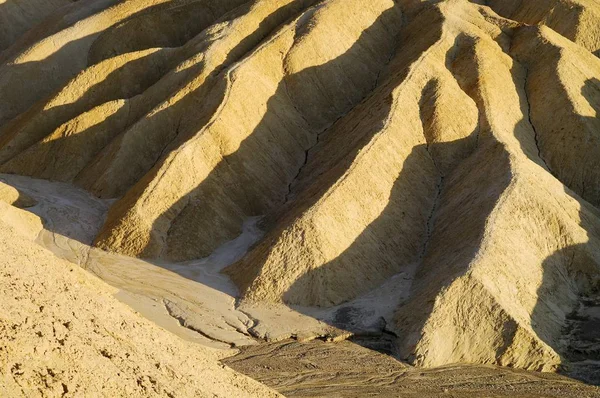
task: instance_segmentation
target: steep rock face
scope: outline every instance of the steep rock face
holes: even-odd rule
[[[566,38],[582,46],[591,52],[597,54],[600,49],[600,27],[597,22],[600,17],[600,6],[595,0],[543,0],[532,2],[520,0],[484,0],[480,2],[488,5],[502,16],[531,25],[546,25]]]
[[[173,259],[186,259],[205,256],[222,243],[239,235],[244,218],[266,213],[285,201],[288,188],[303,164],[306,150],[313,144],[319,131],[361,99],[364,93],[372,87],[384,62],[388,58],[393,37],[385,22],[395,24],[391,1],[379,1],[358,13],[359,4],[330,2],[319,8],[310,8],[276,33],[254,52],[219,75],[210,95],[217,96],[210,119],[181,146],[159,160],[158,164],[116,205],[109,215],[108,227],[103,230],[98,239],[99,247],[121,249],[128,254],[154,257],[164,255]],[[328,53],[318,46],[334,27],[339,30],[331,19],[344,10],[354,13],[358,23],[348,25],[348,39],[328,48]],[[361,44],[371,50],[360,51],[354,41],[362,31],[369,28]],[[343,86],[330,77],[341,70],[345,81]],[[309,93],[306,87],[313,86],[315,93]],[[384,20],[377,19],[387,10]],[[329,98],[340,98],[337,102]]]
[[[597,116],[597,111],[600,107],[600,82],[598,78],[600,71],[600,59],[546,28],[538,29],[534,27],[520,30],[516,38],[513,53],[528,69],[527,91],[531,104],[531,120],[536,128],[540,155],[552,173],[567,186],[596,207],[600,204],[600,167],[598,154],[600,153],[600,120]],[[548,118],[547,114],[553,114],[554,118]]]
[[[415,12],[416,27],[437,14],[441,33],[427,44],[415,60],[406,55],[420,46],[418,41],[402,40],[385,74],[386,80],[359,106],[322,135],[322,157],[317,146],[305,169],[316,173],[298,181],[299,192],[293,203],[275,216],[272,229],[248,256],[226,271],[238,283],[246,300],[329,306],[348,301],[382,283],[392,275],[417,264],[411,298],[396,312],[397,354],[422,366],[436,366],[456,362],[485,362],[538,370],[552,370],[569,363],[569,349],[563,340],[566,320],[584,295],[593,294],[598,284],[598,211],[570,190],[569,186],[595,205],[593,188],[584,190],[570,174],[583,173],[584,186],[597,187],[594,176],[597,166],[575,159],[578,149],[551,141],[560,139],[545,126],[556,125],[549,113],[562,121],[561,113],[538,110],[549,102],[577,103],[593,116],[598,105],[593,77],[598,58],[547,28],[527,27],[498,16],[490,9],[458,1],[441,3]],[[368,145],[363,142],[343,173],[339,184],[322,182],[345,162],[333,155],[356,135],[364,137],[359,123],[344,123],[364,107],[374,119],[360,115],[366,126],[379,126]],[[562,57],[584,69],[579,74],[550,64],[527,46],[551,46],[553,36],[576,54],[558,51],[549,56],[556,65]],[[562,82],[574,95],[564,94],[551,84],[543,84],[531,62],[563,74]],[[380,192],[394,159],[399,157],[404,172],[415,160],[418,172],[412,179],[399,173],[389,181],[399,186]],[[594,162],[594,134],[578,130],[574,122],[563,122],[572,129],[573,142],[587,142],[584,151]],[[372,175],[363,175],[351,186],[364,161]],[[378,140],[396,133],[396,138],[373,151]],[[385,89],[392,93],[386,108],[378,98]],[[584,119],[590,131],[595,131],[596,118]],[[370,151],[381,156],[375,163],[366,163]],[[569,117],[580,118],[583,112],[566,108]],[[384,114],[382,125],[377,125],[375,108]],[[410,24],[404,28],[411,33],[420,31]],[[408,73],[401,73],[407,60],[410,66]],[[344,199],[334,199],[345,187]],[[388,206],[377,209],[378,199]],[[401,155],[409,147],[414,155]],[[412,50],[402,49],[408,41]],[[344,133],[343,139],[329,138]],[[419,161],[418,152],[427,149]],[[580,91],[587,86],[585,98]]]
[[[599,357],[593,343],[581,354],[568,339],[574,311],[597,298],[600,266],[600,169],[599,158],[600,61],[599,4],[592,0],[480,1],[352,0],[104,1],[67,4],[0,53],[0,171],[72,183],[103,199],[115,199],[94,244],[100,248],[136,257],[180,261],[202,258],[239,235],[248,217],[263,216],[264,235],[244,257],[224,270],[239,287],[241,302],[331,307],[357,299],[401,273],[414,282],[387,324],[397,334],[396,355],[424,367],[459,362],[490,363],[549,371]]]
[[[577,307],[581,296],[593,293],[598,285],[598,211],[560,183],[576,188],[567,173],[572,172],[570,145],[544,144],[552,139],[544,127],[549,120],[561,121],[561,116],[554,112],[544,113],[544,121],[536,118],[536,110],[550,102],[562,100],[563,107],[574,102],[546,81],[536,86],[546,94],[535,97],[532,90],[538,72],[519,56],[529,54],[541,68],[544,61],[559,61],[562,51],[544,59],[523,49],[529,46],[550,45],[549,41],[538,39],[550,29],[515,26],[506,32],[511,39],[504,48],[486,37],[462,37],[451,65],[469,80],[464,89],[477,101],[480,110],[482,131],[477,152],[469,159],[445,182],[439,206],[434,216],[433,234],[417,274],[412,297],[397,312],[397,326],[400,333],[399,354],[423,366],[434,366],[447,363],[477,361],[540,370],[552,370],[565,363],[568,349],[562,339],[566,318]],[[565,86],[581,89],[582,80],[568,77],[563,80]],[[584,60],[593,67],[599,60],[590,55]],[[583,151],[593,153],[595,146],[588,144]],[[581,54],[590,53],[572,44]],[[549,175],[555,169],[558,180]],[[577,119],[577,111],[568,114]],[[592,174],[595,168],[585,166]],[[580,139],[575,135],[573,145]],[[508,81],[515,85],[501,84]]]
[[[440,29],[429,24],[427,33],[419,29],[425,20],[443,20],[435,9],[424,14],[405,30],[421,36],[419,49],[412,54],[419,59],[405,60],[406,53],[400,48],[389,65],[395,69],[372,95],[323,134],[319,145],[309,154],[306,168],[300,176],[298,186],[303,188],[264,240],[240,263],[231,267],[227,272],[243,288],[248,299],[278,301],[284,298],[287,303],[306,305],[336,305],[379,285],[387,278],[418,262],[428,233],[428,220],[434,208],[443,174],[448,172],[457,156],[469,152],[474,142],[472,135],[477,129],[477,108],[444,67],[445,54]],[[452,130],[440,130],[443,110],[451,101],[463,123]],[[347,278],[343,275],[351,269],[358,277]],[[421,119],[426,120],[426,134]],[[423,68],[411,68],[415,63]]]

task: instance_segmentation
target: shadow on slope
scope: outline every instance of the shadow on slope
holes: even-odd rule
[[[182,46],[233,10],[244,7],[244,11],[251,7],[252,2],[248,0],[199,0],[185,1],[171,0],[173,1],[152,6],[105,30],[94,42],[90,49],[87,62],[92,65],[109,58],[130,52],[146,50],[152,48],[174,48]],[[128,40],[121,40],[125,36]]]
[[[46,52],[43,59],[28,62],[10,63],[11,58],[19,55],[13,47],[7,50],[2,68],[2,76],[10,76],[0,81],[3,86],[3,97],[11,100],[4,103],[0,102],[0,126],[14,118],[32,106],[35,102],[52,94],[85,69],[113,55],[122,55],[128,52],[164,47],[179,47],[240,5],[244,5],[243,0],[232,0],[217,2],[213,0],[191,0],[193,1],[168,2],[140,9],[125,19],[112,25],[103,21],[97,23],[104,29],[73,40],[67,40],[61,36],[54,37],[51,45],[40,40]],[[80,13],[81,20],[71,20],[71,13],[65,17],[58,14],[49,17],[47,30],[53,35],[57,35],[79,23],[86,28],[90,23],[80,23],[88,19],[99,18],[103,12],[110,13],[109,4],[101,5],[81,5],[81,10],[75,10],[72,14]],[[148,29],[149,25],[162,24],[162,29]],[[168,24],[169,20],[182,19],[177,23]],[[33,29],[43,32],[41,24]],[[34,42],[27,42],[27,47],[34,46]],[[64,6],[64,9],[71,12],[70,6]],[[33,51],[34,56],[41,49]],[[115,6],[126,8],[123,4]],[[120,40],[126,36],[129,40]]]
[[[4,0],[0,5],[0,54],[9,47],[31,28],[61,7],[69,4],[72,0],[40,0],[36,1],[28,0]]]
[[[401,335],[396,337],[404,341],[400,356],[413,362],[410,353],[433,308],[435,297],[455,280],[466,273],[481,244],[488,218],[512,178],[508,152],[488,131],[482,131],[478,129],[467,138],[455,141],[416,146],[404,162],[404,166],[392,189],[388,205],[375,221],[371,223],[349,248],[333,261],[307,273],[298,280],[286,294],[286,298],[315,290],[314,294],[332,289],[332,282],[324,275],[342,275],[349,264],[363,264],[366,269],[371,262],[382,262],[383,253],[408,244],[412,245],[413,258],[389,258],[384,261],[395,263],[389,268],[399,270],[406,266],[406,274],[410,278],[416,273],[416,282],[412,289],[414,296],[406,303],[407,324],[399,326]],[[413,190],[425,181],[423,177],[423,156],[436,164],[436,169],[448,159],[450,153],[459,161],[451,166],[446,176],[444,167],[434,179],[439,179],[436,195],[430,199],[435,204],[428,209],[426,200],[422,200],[423,219],[402,211]],[[374,325],[363,325],[358,318],[371,315],[358,305],[360,300],[339,306],[332,318],[328,320],[335,327],[358,332],[366,326],[369,330],[379,330],[381,339],[390,341],[390,332],[395,332],[394,328],[386,328],[387,319],[376,319]],[[378,346],[388,353],[393,351],[392,343],[380,344],[372,337],[355,336],[356,341],[367,346]],[[428,130],[427,111],[423,107],[428,90],[425,86],[421,101],[421,120],[424,130]],[[414,237],[416,228],[407,228],[408,223],[419,224],[424,234],[415,242]],[[396,305],[387,301],[389,297],[381,296],[379,305]],[[471,152],[470,145],[474,138],[478,143],[478,148]],[[397,289],[406,289],[399,280]],[[361,275],[366,283],[370,275]],[[409,295],[407,290],[401,299],[406,299]],[[391,277],[389,283],[395,283]]]
[[[342,55],[322,65],[308,68],[292,75],[285,76],[270,99],[260,122],[234,153],[225,156],[198,186],[179,200],[155,220],[150,240],[141,256],[149,258],[162,256],[176,261],[207,256],[217,247],[239,235],[244,220],[249,217],[267,214],[285,204],[290,187],[308,160],[310,148],[318,142],[318,132],[350,110],[372,90],[384,65],[380,63],[375,71],[364,62],[364,53],[398,11],[398,4],[382,14],[371,26],[364,31],[354,45]],[[316,103],[322,107],[323,126],[312,124],[305,116]],[[329,77],[353,73],[346,82],[356,86],[352,91],[346,86],[341,87]],[[301,94],[315,86],[313,104],[297,103]],[[304,25],[300,24],[296,33],[298,38],[303,34]],[[383,60],[389,54],[377,54]],[[351,64],[353,69],[350,73],[346,72]]]
[[[143,105],[144,95],[138,95],[158,80],[166,72],[159,67],[147,74],[149,78],[141,85],[113,87],[127,74],[147,63],[148,56],[133,61],[111,72],[108,77],[90,88],[76,102],[43,110],[44,101],[10,122],[5,131],[16,131],[16,138],[5,133],[1,139],[7,147],[11,160],[3,165],[3,171],[60,181],[71,181],[103,198],[111,198],[120,195],[146,174],[160,159],[183,143],[206,124],[225,95],[222,70],[245,55],[277,27],[312,1],[292,2],[278,9],[260,22],[258,28],[247,36],[230,51],[225,61],[211,72],[197,89],[189,92],[171,106],[145,117],[138,117],[172,94],[171,92],[149,94],[153,103]],[[127,135],[135,135],[135,130],[143,134],[138,143],[126,151],[140,155],[135,158],[130,157],[115,166],[122,169],[118,180],[104,181],[99,178],[111,163],[115,153]],[[202,73],[202,65],[171,73],[171,80],[185,83]],[[28,125],[31,121],[29,112],[39,112],[39,121],[33,127]],[[188,109],[193,109],[193,117],[181,122]],[[16,145],[25,150],[12,157]],[[111,191],[105,193],[107,184],[111,185]],[[25,135],[22,128],[27,130]]]
[[[343,286],[341,292],[337,279],[350,272],[359,274],[351,276],[359,282],[353,297],[360,297],[361,286],[366,287],[379,284],[383,280],[402,273],[409,279],[413,276],[416,266],[422,259],[432,231],[434,215],[447,173],[471,154],[479,131],[478,127],[465,138],[447,142],[435,142],[436,137],[432,129],[436,111],[435,98],[440,95],[437,79],[431,79],[422,91],[419,107],[421,123],[427,144],[415,146],[403,161],[401,170],[390,191],[389,198],[385,207],[373,222],[368,225],[345,251],[333,260],[307,272],[296,281],[284,295],[284,301],[293,304],[299,300],[306,302],[306,296],[320,298],[313,304],[329,306],[339,304],[339,300],[347,301],[348,290],[354,290]],[[344,305],[334,317],[342,322],[335,325],[343,328],[343,322],[350,319],[348,315],[353,313],[360,318],[360,309]],[[325,303],[324,297],[329,297],[337,291],[338,300]],[[326,191],[315,194],[311,192],[310,199],[319,199]],[[390,109],[381,109],[382,114],[389,114]],[[363,139],[370,140],[374,137],[367,134]],[[365,189],[369,189],[370,181],[365,181]],[[391,104],[391,97],[385,104]],[[357,152],[365,145],[359,145]],[[345,161],[354,161],[353,157]]]
[[[155,83],[172,67],[167,56],[159,51],[132,59],[107,74],[105,78],[88,87],[78,98],[68,99],[63,91],[68,88],[74,82],[79,82],[77,77],[51,96],[49,102],[46,98],[38,102],[26,111],[4,125],[0,131],[0,162],[5,164],[15,157],[27,157],[27,149],[48,137],[58,128],[86,113],[91,113],[99,109],[108,102],[123,100],[127,101],[143,92]],[[16,173],[66,181],[72,180],[81,167],[70,170],[64,177],[57,174],[49,175],[40,174],[43,168],[48,166],[49,161],[43,158],[34,163],[28,158],[30,165],[28,169],[17,169]],[[67,139],[80,139],[87,136],[78,131],[77,134],[67,135]],[[62,105],[49,106],[57,96],[62,97]],[[126,127],[129,123],[128,118],[129,110],[126,116],[120,116],[121,123]],[[3,167],[4,171],[11,172],[10,168]],[[116,135],[120,131],[113,131],[112,136]],[[102,120],[98,124],[106,122]]]
[[[580,203],[580,225],[587,233],[589,242],[570,246],[555,253],[543,262],[543,280],[538,290],[538,301],[532,315],[532,324],[539,337],[559,354],[563,363],[561,371],[570,376],[592,384],[600,385],[600,256],[598,242],[600,235],[600,211],[565,186],[565,192]],[[587,81],[581,91],[584,97],[597,112],[600,98],[598,90],[600,83],[597,78]],[[574,310],[566,315],[550,298],[561,292],[572,300],[568,303],[563,303]],[[555,328],[550,331],[536,327],[549,319],[555,319]]]

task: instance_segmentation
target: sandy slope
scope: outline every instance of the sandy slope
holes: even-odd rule
[[[0,243],[2,250],[0,261],[0,294],[2,298],[0,309],[0,395],[4,397],[33,396],[55,397],[82,396],[160,396],[183,397],[199,396],[214,397],[252,396],[265,397],[277,394],[251,380],[232,371],[218,362],[226,353],[183,341],[137,315],[113,297],[115,290],[77,266],[59,259],[32,241],[41,228],[41,222],[34,216],[1,202]],[[21,229],[13,227],[16,218]]]

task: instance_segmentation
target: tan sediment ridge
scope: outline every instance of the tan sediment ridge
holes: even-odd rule
[[[163,332],[170,344],[194,347],[187,353],[218,373],[217,357],[136,317],[109,295],[113,293],[145,316],[187,340],[224,349],[293,337],[334,339],[374,332],[391,340],[390,355],[411,365],[431,368],[459,363],[503,366],[532,371],[559,371],[591,383],[600,383],[600,141],[600,4],[594,0],[428,0],[90,0],[70,1],[0,0],[0,192],[7,275],[20,275],[23,284],[11,287],[7,276],[0,286],[7,298],[24,289],[26,303],[58,295],[61,310],[79,301],[59,289],[74,275],[109,304],[117,310],[96,318],[113,326],[119,316],[138,321],[147,335],[136,343],[141,356],[153,357],[151,340]],[[168,375],[156,369],[157,391],[132,386],[136,394],[175,393]],[[28,307],[12,303],[0,319],[8,332],[15,317],[27,318]],[[193,376],[173,347],[167,354],[182,378]],[[56,292],[26,289],[45,272]],[[55,256],[81,265],[117,289],[106,286]],[[203,390],[202,380],[188,383],[182,397]],[[98,304],[92,298],[74,310],[92,313]],[[260,393],[262,386],[250,383],[239,387],[244,394]],[[19,379],[7,370],[8,389],[15,389]],[[242,377],[224,368],[219,380]],[[60,314],[36,312],[43,323]],[[9,240],[13,229],[26,237]],[[46,272],[33,266],[37,262],[51,268]],[[26,388],[38,388],[31,375]],[[37,249],[33,240],[54,252]],[[66,353],[65,364],[77,362]]]

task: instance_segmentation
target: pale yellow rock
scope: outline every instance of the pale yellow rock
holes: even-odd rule
[[[327,30],[310,30],[311,25],[338,13],[341,6],[334,1],[319,9],[296,10],[301,15],[277,32],[256,50],[224,72],[212,90],[210,100],[222,101],[210,106],[211,115],[198,130],[185,131],[195,125],[184,117],[174,127],[179,134],[195,134],[187,142],[159,159],[155,167],[112,208],[106,225],[96,241],[100,247],[133,255],[181,260],[206,256],[219,245],[239,234],[244,218],[263,214],[284,202],[288,188],[303,164],[306,151],[316,139],[317,132],[360,100],[377,79],[378,69],[388,57],[393,37],[393,25],[400,14],[392,1],[378,0],[365,9],[359,2],[345,2],[344,8],[353,12],[358,24],[349,18],[346,25],[338,26],[349,39],[335,48],[330,46],[331,53],[314,46],[330,34]],[[345,69],[344,79],[354,86],[354,98],[348,98],[347,87],[334,84],[330,89],[321,91],[322,98],[304,97],[307,85],[312,81],[333,81],[329,75]],[[359,44],[349,49],[367,25],[363,46],[379,43],[369,52],[359,52]],[[311,106],[328,107],[319,120],[311,116]],[[112,185],[113,177],[105,172],[94,184]],[[335,89],[342,100],[333,104],[324,94]],[[206,107],[203,103],[196,116],[203,120]],[[135,166],[142,167],[152,159],[142,159]],[[258,15],[272,11],[262,6]],[[347,68],[351,63],[360,66],[355,69]],[[279,7],[287,7],[289,2],[280,2]],[[328,67],[331,57],[336,65]],[[122,140],[133,139],[131,133]]]
[[[0,220],[5,224],[10,227],[22,237],[26,238],[31,241],[35,240],[43,228],[42,221],[38,216],[10,205],[0,200]],[[14,239],[19,240],[19,235]]]
[[[34,199],[27,195],[20,192],[15,188],[0,181],[0,201],[5,203],[9,205],[14,205],[15,207],[24,208],[35,206],[36,202]]]
[[[296,311],[315,316],[298,335],[312,338],[328,328],[344,336],[363,319],[377,318],[374,328],[394,332],[395,356],[418,366],[435,367],[459,362],[500,365],[547,372],[596,365],[598,348],[585,346],[582,323],[595,318],[578,314],[600,304],[600,57],[600,3],[596,0],[370,0],[105,0],[64,3],[17,0],[0,2],[0,61],[0,171],[74,184],[99,198],[80,248],[92,242],[98,249],[154,261],[189,276],[208,258],[227,254],[216,271],[227,305],[216,305],[211,316],[219,320],[217,308],[263,315],[282,308],[302,320]],[[30,290],[47,301],[52,293],[69,306],[108,324],[97,339],[119,349],[131,343],[140,356],[129,359],[120,351],[108,353],[128,371],[118,382],[109,362],[96,377],[64,370],[69,392],[76,383],[94,388],[108,380],[112,394],[144,394],[143,385],[165,394],[180,385],[188,396],[204,389],[205,377],[192,377],[199,368],[183,366],[186,360],[214,370],[223,383],[239,377],[216,368],[211,354],[183,343],[146,323],[134,330],[140,320],[107,296],[107,287],[77,271],[58,273],[65,265],[32,244],[42,229],[42,219],[8,205],[27,206],[17,190],[0,184],[0,238],[7,242],[6,264],[34,282],[47,266],[54,291]],[[177,296],[180,284],[155,268],[149,283],[131,281],[133,293],[150,300]],[[286,326],[251,320],[248,314],[233,319],[230,335],[281,337]],[[77,350],[52,359],[64,369],[89,365],[100,357],[81,347],[94,326],[81,327]],[[71,251],[70,228],[52,228],[51,210],[36,208],[47,228],[38,240]],[[25,318],[28,311],[47,323],[60,322],[64,311],[47,314],[11,301],[6,321]],[[128,273],[115,271],[120,265],[151,269],[141,260],[106,265],[104,277],[122,287]],[[169,304],[173,314],[193,313],[203,302],[186,291],[185,303]],[[260,219],[261,232],[236,242],[248,221]],[[77,297],[60,288],[74,283],[72,276],[90,286]],[[261,393],[260,387],[230,385],[222,394]],[[3,282],[6,297],[28,294],[27,281],[14,288]],[[160,355],[173,363],[173,375],[152,364]],[[23,235],[23,248],[1,234],[14,230]],[[26,356],[29,335],[25,332],[14,355]],[[165,351],[151,350],[160,337],[170,344]],[[47,264],[40,268],[14,266],[15,262]],[[58,203],[66,198],[53,190],[50,200]],[[63,377],[36,373],[39,380]],[[222,247],[235,247],[244,246],[233,255]]]

